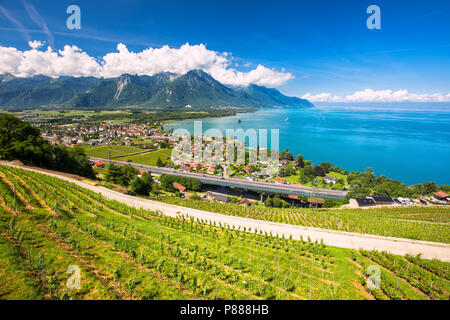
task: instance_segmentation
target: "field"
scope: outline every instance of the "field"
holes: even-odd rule
[[[123,161],[127,160],[131,160],[133,163],[137,163],[145,165],[154,166],[156,166],[157,161],[159,157],[160,157],[162,161],[166,161],[170,160],[172,150],[170,149],[158,149],[160,150],[153,151],[148,153],[137,155],[126,157],[117,158],[116,160]]]
[[[111,153],[111,157],[117,157],[135,153],[145,151],[145,150],[137,147],[125,146],[115,146],[113,145],[109,147],[108,146],[94,146],[84,147],[84,149],[86,153],[89,157],[108,159],[109,155],[109,149],[110,147]]]
[[[182,199],[177,197],[159,196],[155,200],[187,207],[224,214],[276,222],[329,229],[411,239],[439,242],[450,243],[450,207],[403,207],[364,209],[311,209],[301,208],[289,209],[268,208],[262,205],[256,205],[248,207],[231,203],[226,204],[206,202],[201,200]]]
[[[332,172],[327,173],[326,176],[336,177],[337,179],[341,179],[344,183],[345,185],[347,182],[347,176],[340,173],[331,171]],[[282,178],[284,179],[290,183],[293,184],[299,183],[300,174],[297,174],[296,175],[286,176]],[[313,187],[312,183],[310,182],[306,182],[308,183],[302,183],[303,186],[308,187]],[[330,188],[329,186],[325,184],[326,185],[321,185],[322,188]]]
[[[255,230],[234,230],[228,226],[208,224],[181,216],[177,218],[165,217],[156,212],[128,207],[121,203],[107,200],[98,194],[62,180],[30,171],[0,166],[0,276],[0,298],[5,299],[251,299],[448,299],[450,290],[448,263],[426,260],[416,257],[403,257],[374,252],[360,252],[326,246],[322,244],[274,237]],[[70,289],[65,285],[69,276],[66,271],[69,266],[77,266],[80,270],[80,289]],[[371,281],[373,267],[381,272],[380,289],[369,290],[365,284]]]

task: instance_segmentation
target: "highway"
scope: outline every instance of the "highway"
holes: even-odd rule
[[[247,180],[241,179],[221,177],[205,174],[192,173],[174,169],[151,166],[130,162],[112,160],[111,162],[118,165],[130,165],[137,169],[147,170],[156,174],[168,174],[199,179],[202,184],[219,185],[217,186],[231,187],[263,193],[272,194],[270,193],[284,194],[288,194],[311,197],[328,198],[341,199],[346,196],[347,192],[343,191],[317,188],[302,187],[291,185],[285,185],[281,184]],[[100,161],[109,162],[108,160],[99,158],[88,158],[93,162]]]

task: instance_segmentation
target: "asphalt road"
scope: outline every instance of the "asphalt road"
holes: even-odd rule
[[[297,226],[239,217],[225,215],[172,205],[122,194],[100,186],[94,186],[78,180],[56,173],[43,172],[37,169],[24,168],[57,177],[76,184],[87,189],[100,193],[107,198],[119,201],[130,206],[152,210],[158,210],[163,214],[169,216],[176,217],[180,214],[208,221],[224,224],[231,226],[238,227],[254,230],[270,232],[274,235],[288,237],[292,235],[293,239],[307,239],[309,236],[312,241],[323,241],[326,245],[351,249],[357,249],[386,251],[396,254],[402,255],[409,254],[413,255],[422,254],[423,258],[431,259],[436,258],[440,260],[450,262],[450,244],[414,240],[379,236],[346,232],[307,227]]]
[[[130,162],[112,160],[113,163],[123,165],[130,165],[138,169],[144,169],[154,173],[162,174],[163,173],[195,178],[202,180],[208,183],[220,185],[226,184],[230,184],[238,186],[241,188],[247,188],[250,190],[260,191],[264,189],[285,194],[292,194],[303,193],[307,196],[344,198],[348,192],[338,190],[334,190],[317,188],[302,187],[272,183],[246,180],[233,178],[224,178],[205,174],[191,173],[173,169],[156,167]],[[101,160],[105,162],[109,161],[107,160],[99,158],[90,158],[91,161],[96,161]]]

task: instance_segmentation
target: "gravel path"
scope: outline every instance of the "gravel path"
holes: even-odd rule
[[[301,236],[305,241],[308,237],[313,241],[323,241],[326,245],[351,249],[357,249],[387,251],[394,254],[404,255],[407,254],[416,255],[420,253],[423,258],[431,259],[436,258],[440,260],[450,262],[450,245],[448,244],[372,235],[354,233],[300,226],[272,222],[239,217],[226,215],[152,201],[127,195],[99,186],[94,186],[63,174],[59,174],[21,166],[17,166],[21,168],[57,177],[76,184],[84,188],[100,193],[107,198],[119,201],[133,207],[154,210],[158,210],[165,215],[175,217],[179,215],[178,213],[188,216],[209,221],[228,225],[232,227],[245,227],[254,231],[255,229],[270,232],[275,235],[288,237],[292,236],[295,239],[300,240]],[[8,163],[1,163],[10,166],[16,166]]]

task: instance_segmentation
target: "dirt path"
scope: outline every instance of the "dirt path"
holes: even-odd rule
[[[409,254],[414,256],[421,253],[423,258],[430,259],[436,258],[442,261],[450,262],[450,244],[423,241],[346,232],[285,224],[239,217],[226,215],[173,205],[158,202],[126,195],[103,187],[89,184],[66,174],[22,166],[18,166],[5,162],[1,164],[18,167],[24,169],[38,172],[63,179],[95,192],[101,193],[105,197],[109,199],[118,201],[133,207],[158,211],[167,216],[178,217],[177,211],[186,216],[230,226],[239,227],[248,229],[262,231],[287,238],[291,237],[297,240],[309,238],[313,241],[323,241],[326,245],[357,250],[359,249],[385,251],[395,254],[402,255]]]

